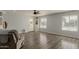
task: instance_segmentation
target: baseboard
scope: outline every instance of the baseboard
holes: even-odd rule
[[[68,36],[67,36],[63,34],[58,34],[54,33],[44,32],[40,31],[40,32],[49,34],[54,35],[66,37],[74,39],[78,39],[79,41],[79,38]]]
[[[24,32],[26,33],[35,32],[33,31],[27,31],[29,32]]]

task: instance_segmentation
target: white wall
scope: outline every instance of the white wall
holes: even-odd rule
[[[40,31],[45,32],[57,34],[62,35],[73,37],[79,38],[79,29],[78,27],[78,31],[77,32],[67,31],[62,31],[62,16],[69,15],[78,15],[78,24],[79,22],[79,11],[71,11],[73,12],[68,12],[55,14],[50,15],[46,16],[39,17],[42,18],[44,17],[47,18],[47,29],[41,29],[40,27]],[[79,27],[79,23],[78,26]]]
[[[6,20],[8,24],[8,29],[15,29],[19,31],[20,32],[24,29],[25,29],[27,33],[29,31],[28,26],[29,28],[28,23],[28,22],[31,17],[27,16],[23,14],[20,14],[16,12],[10,11],[7,12],[6,11],[4,15],[3,13],[4,19],[5,20]]]

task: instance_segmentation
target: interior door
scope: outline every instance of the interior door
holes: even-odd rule
[[[34,20],[34,31],[39,31],[39,25],[40,27],[39,18],[36,17]]]

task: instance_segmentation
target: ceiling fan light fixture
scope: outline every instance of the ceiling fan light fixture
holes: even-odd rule
[[[35,9],[33,14],[35,15],[39,14],[39,11],[36,10]]]

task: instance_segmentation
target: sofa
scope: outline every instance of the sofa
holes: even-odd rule
[[[15,30],[0,30],[0,49],[17,49],[21,48],[24,44],[24,34],[20,33],[22,34],[17,33],[19,32]]]

